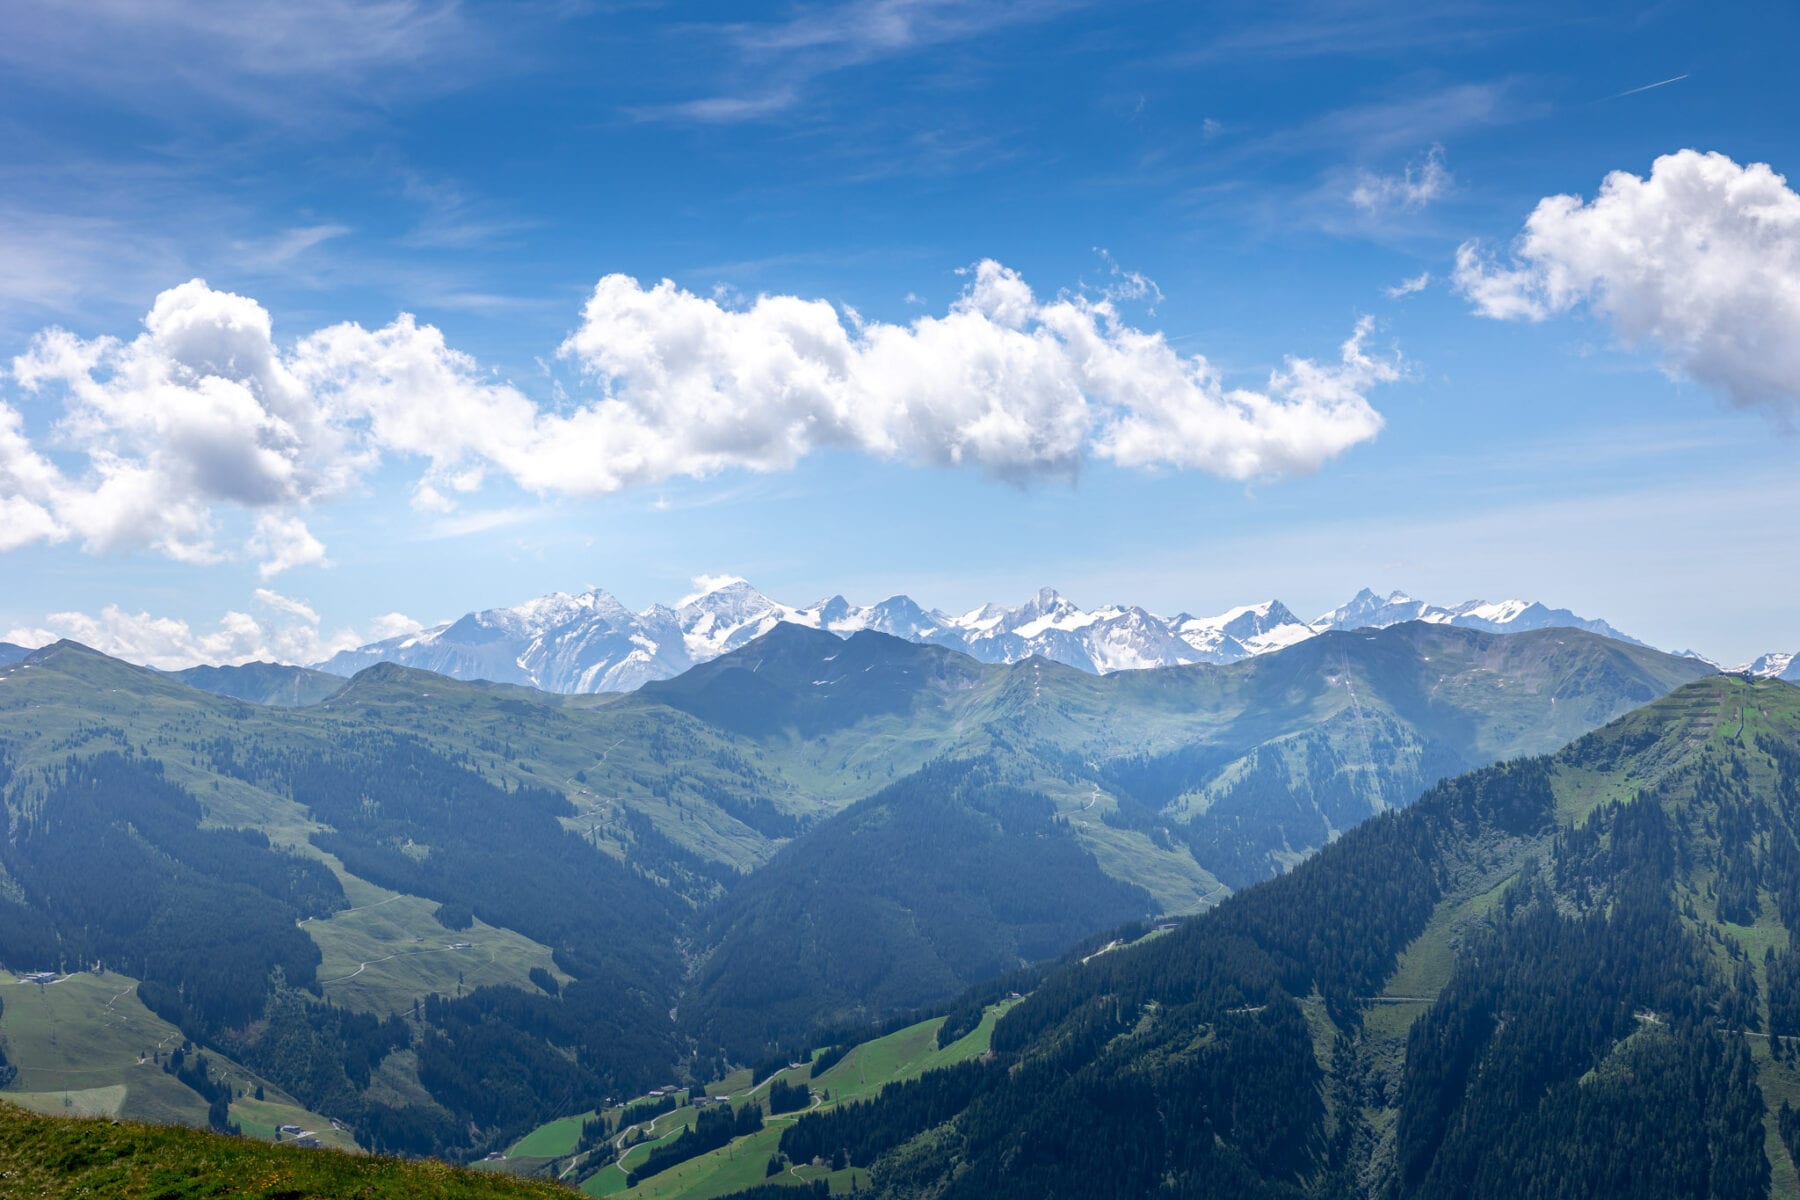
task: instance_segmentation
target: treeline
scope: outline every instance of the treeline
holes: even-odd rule
[[[608,1090],[606,1047],[598,1038],[601,1027],[591,1006],[508,987],[483,987],[456,1001],[429,995],[423,1007],[427,1030],[418,1045],[420,1080],[438,1102],[479,1126],[508,1133],[527,1129],[563,1114],[601,1106]]]
[[[389,1053],[412,1046],[412,1032],[406,1021],[394,1014],[385,1019],[327,1004],[299,990],[277,986],[259,1020],[244,1034],[231,1036],[226,1040],[235,1057],[315,1110],[344,1114],[353,1113],[375,1070]]]
[[[179,1047],[171,1053],[163,1068],[166,1073],[174,1076],[208,1102],[208,1122],[210,1127],[221,1132],[236,1134],[240,1132],[239,1127],[230,1120],[229,1107],[234,1092],[229,1082],[211,1077],[209,1062],[204,1054],[195,1054],[190,1061],[184,1048]]]
[[[1800,1111],[1792,1107],[1785,1098],[1778,1113],[1778,1135],[1793,1161],[1800,1164]]]
[[[623,1129],[652,1120],[666,1113],[674,1111],[677,1106],[676,1096],[670,1094],[641,1101],[625,1106],[615,1128]]]
[[[10,1061],[7,1054],[7,1048],[4,1039],[0,1039],[0,1090],[10,1086],[18,1077],[18,1067]],[[4,1001],[0,998],[0,1015],[4,1014]]]
[[[728,1105],[711,1105],[698,1110],[694,1124],[673,1141],[653,1148],[646,1159],[627,1173],[628,1186],[635,1186],[643,1180],[693,1158],[724,1146],[734,1138],[753,1134],[764,1128],[761,1110],[755,1103],[747,1103],[734,1112]]]
[[[731,1193],[721,1200],[810,1200],[823,1200],[831,1194],[828,1182],[823,1179],[797,1185],[789,1184],[765,1184]]]
[[[974,1060],[924,1074],[916,1079],[887,1085],[876,1100],[842,1104],[823,1112],[806,1114],[783,1132],[778,1148],[788,1159],[803,1163],[844,1153],[850,1163],[866,1167],[883,1153],[962,1112],[983,1087],[997,1081],[1004,1073]]]
[[[811,1102],[811,1092],[806,1083],[792,1083],[782,1079],[777,1079],[771,1083],[767,1099],[768,1109],[771,1116],[805,1109]]]
[[[630,859],[638,869],[663,880],[678,894],[697,904],[704,904],[714,899],[740,878],[740,873],[727,863],[703,857],[665,835],[648,815],[637,809],[621,807],[618,817],[631,838]]]
[[[23,970],[98,963],[141,980],[140,994],[146,1005],[199,1041],[258,1017],[265,1006],[274,972],[300,986],[313,985],[320,951],[296,924],[303,917],[328,915],[347,903],[335,877],[322,863],[274,850],[259,832],[200,827],[206,813],[194,797],[166,779],[159,761],[110,751],[87,759],[72,759],[32,780],[13,780],[7,805],[20,814],[12,837],[0,843],[0,860],[23,894],[25,904],[0,903],[0,958]]]

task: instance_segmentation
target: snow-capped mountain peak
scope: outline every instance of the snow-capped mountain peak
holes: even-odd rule
[[[1138,606],[1111,604],[1088,610],[1048,587],[1014,608],[992,603],[954,616],[925,608],[903,594],[864,608],[837,594],[798,608],[773,600],[739,577],[698,578],[695,590],[672,607],[658,604],[634,614],[604,589],[546,595],[514,606],[468,614],[456,621],[340,654],[320,666],[345,676],[381,660],[399,662],[464,678],[483,678],[567,692],[621,691],[676,674],[747,643],[786,622],[846,635],[865,629],[961,651],[986,662],[1007,663],[1038,655],[1095,673],[1201,663],[1224,664],[1279,650],[1327,632],[1421,620],[1499,632],[1569,626],[1623,639],[1610,625],[1523,600],[1471,601],[1450,607],[1429,604],[1397,591],[1382,597],[1368,588],[1308,625],[1277,599],[1237,606],[1216,615],[1161,618]],[[1752,668],[1766,674],[1800,673],[1792,655],[1768,655]]]
[[[1758,657],[1740,670],[1745,673],[1761,677],[1782,679],[1791,682],[1800,683],[1800,652],[1771,652]]]
[[[1493,603],[1478,601],[1458,606],[1452,611],[1455,615],[1469,617],[1497,624],[1504,624],[1514,621],[1534,607],[1532,602],[1514,599]]]

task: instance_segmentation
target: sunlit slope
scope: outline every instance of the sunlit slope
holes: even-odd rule
[[[869,1184],[867,1172],[785,1161],[773,1177],[768,1172],[769,1160],[778,1155],[781,1135],[802,1113],[768,1113],[768,1094],[774,1085],[806,1086],[812,1097],[800,1112],[820,1112],[878,1095],[884,1087],[980,1057],[987,1052],[995,1023],[1015,1002],[1007,1001],[989,1007],[974,1026],[956,1036],[944,1038],[945,1018],[926,1020],[832,1053],[833,1060],[821,1071],[810,1060],[753,1084],[746,1070],[697,1091],[708,1096],[728,1096],[734,1109],[757,1105],[765,1114],[764,1128],[640,1180],[627,1194],[666,1200],[705,1200],[769,1181],[792,1185],[824,1180],[836,1191]],[[627,1172],[641,1167],[651,1148],[666,1143],[694,1124],[697,1109],[685,1103],[636,1128],[643,1136],[613,1161],[615,1148],[633,1128],[620,1129],[594,1150],[577,1148],[581,1123],[590,1113],[548,1124],[515,1144],[502,1162],[484,1164],[484,1168],[559,1177],[595,1197],[627,1193]],[[603,1113],[616,1126],[622,1109],[615,1107]]]

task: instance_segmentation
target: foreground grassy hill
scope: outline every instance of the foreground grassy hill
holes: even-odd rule
[[[436,1162],[408,1162],[349,1155],[326,1149],[282,1147],[190,1129],[93,1118],[49,1118],[0,1102],[0,1195],[46,1200],[104,1197],[120,1200],[429,1200],[511,1200],[569,1196],[568,1190],[553,1185],[467,1171]]]
[[[110,1117],[152,1122],[206,1125],[209,1103],[164,1067],[172,1051],[188,1040],[177,1027],[148,1009],[137,995],[138,980],[104,971],[68,974],[44,986],[15,980],[0,984],[0,1035],[18,1078],[0,1096],[7,1102],[47,1115]],[[273,1141],[277,1127],[288,1123],[314,1133],[324,1145],[353,1150],[356,1142],[323,1115],[310,1110],[268,1080],[213,1051],[213,1073],[234,1085],[228,1118],[247,1135]]]

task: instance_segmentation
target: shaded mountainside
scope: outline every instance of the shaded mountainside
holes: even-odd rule
[[[300,707],[321,702],[345,687],[344,678],[319,671],[267,662],[254,662],[235,666],[201,666],[173,672],[174,677],[193,687],[219,695],[259,704],[287,707]]]
[[[782,1140],[790,1155],[830,1143],[872,1170],[877,1195],[896,1197],[1175,1197],[1750,1196],[1794,1194],[1800,1119],[1783,1108],[1800,1097],[1800,946],[1789,946],[1800,925],[1800,691],[1781,683],[1719,677],[1694,683],[1547,758],[1519,759],[1441,783],[1410,809],[1366,822],[1284,877],[1247,890],[1166,936],[1057,970],[995,1027],[993,1063],[930,1076],[867,1105],[802,1119]]]
[[[365,1147],[462,1155],[615,1091],[643,1089],[671,1070],[682,1052],[668,1014],[682,977],[676,937],[688,905],[658,879],[597,849],[575,826],[575,809],[564,792],[534,781],[530,764],[449,752],[390,724],[341,720],[326,708],[282,710],[215,696],[70,645],[57,645],[0,675],[0,790],[13,816],[13,835],[1,849],[0,961],[17,971],[86,970],[98,963],[126,978],[104,1007],[134,992],[139,1038],[115,1038],[99,1027],[86,1044],[57,1043],[56,1028],[86,1018],[87,990],[49,987],[48,1037],[14,1004],[0,1024],[17,1057],[20,1090],[62,1079],[70,1053],[87,1057],[70,1071],[105,1112],[186,1117],[195,1110],[218,1128],[255,1123],[262,1111],[244,1100],[245,1083],[346,1123]],[[191,1099],[171,1098],[143,1064],[154,1048],[160,1063],[173,1039],[205,1048],[217,1070],[174,1068]]]
[[[1149,893],[1106,876],[1042,795],[1008,782],[991,759],[935,763],[825,822],[730,892],[705,919],[706,941],[713,947],[700,965],[682,1015],[698,1036],[742,1060],[822,1024],[843,1027],[944,1001],[970,985],[1057,955],[1085,936],[1153,913]]]
[[[967,656],[935,646],[919,646],[884,634],[861,632],[847,639],[785,623],[745,648],[701,665],[672,680],[646,684],[633,699],[639,704],[660,704],[686,712],[724,731],[754,738],[776,736],[812,739],[880,717],[912,714],[922,698],[972,691],[992,673]]]
[[[824,1021],[885,1018],[946,1000],[981,975],[1049,956],[1132,915],[1195,910],[1304,856],[1370,814],[1405,805],[1436,776],[1563,741],[1706,668],[1568,629],[1505,636],[1415,624],[1374,633],[1327,634],[1245,664],[1092,675],[1038,659],[1003,667],[871,632],[848,638],[785,626],[676,680],[630,696],[566,697],[379,664],[312,706],[285,708],[220,696],[63,642],[0,670],[0,785],[14,833],[0,859],[0,964],[22,970],[107,968],[89,984],[43,988],[37,1008],[0,1013],[23,1098],[76,1087],[95,1111],[273,1127],[243,1096],[250,1083],[302,1111],[338,1118],[366,1147],[476,1156],[555,1116],[795,1043]],[[165,1067],[171,1038],[204,1050],[214,1075],[137,1069],[148,1048]],[[93,1036],[77,1050],[56,1038],[80,1019]],[[129,1009],[130,1032],[106,1023]]]

